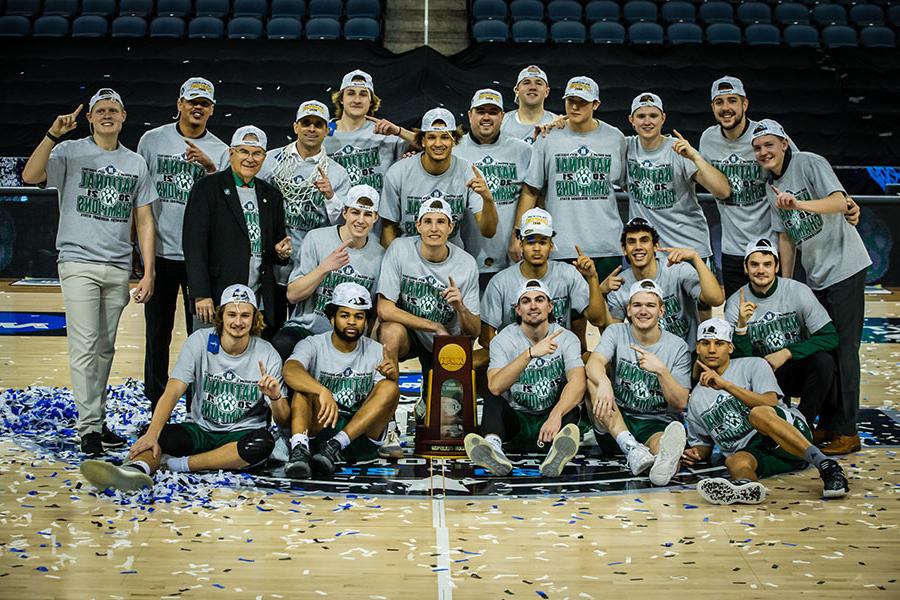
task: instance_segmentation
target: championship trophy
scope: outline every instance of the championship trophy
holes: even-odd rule
[[[423,388],[426,392],[424,417],[416,428],[415,455],[431,458],[452,458],[465,457],[464,439],[467,434],[476,431],[475,375],[472,363],[472,339],[467,336],[435,336],[433,350],[435,360],[432,369],[427,375],[427,381],[423,380]]]

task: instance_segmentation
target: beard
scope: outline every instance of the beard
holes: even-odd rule
[[[335,328],[335,333],[340,340],[347,342],[353,342],[358,340],[362,335],[362,330],[358,331],[352,334],[348,333],[346,329]]]

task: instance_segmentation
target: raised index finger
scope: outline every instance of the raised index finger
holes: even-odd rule
[[[449,283],[451,287],[457,287],[453,278],[454,277],[449,277]]]
[[[630,344],[630,348],[639,353],[642,354],[646,353],[646,350],[634,344]]]
[[[712,370],[698,359],[697,361],[696,359],[696,363],[703,371],[708,372],[712,371]]]
[[[78,116],[82,110],[84,106],[82,102],[70,115],[74,118]]]
[[[739,300],[740,304],[744,304],[745,302],[744,297],[743,288],[740,288],[739,293]]]
[[[376,123],[380,121],[380,119],[379,119],[367,114],[365,117],[366,120],[371,122]]]
[[[189,140],[185,139],[184,142],[185,140],[186,145],[190,147],[190,148],[197,149],[197,146]]]
[[[477,178],[483,178],[481,173],[477,167],[473,164],[471,166],[472,170],[476,177]]]
[[[553,339],[560,335],[563,331],[563,329],[561,328],[559,329],[558,329],[549,336],[550,339]]]
[[[673,129],[673,132],[678,139],[683,141],[687,141],[685,139],[677,130]]]
[[[578,255],[579,256],[584,256],[584,254],[582,250],[580,248],[576,243],[575,248]]]
[[[261,359],[258,363],[261,375],[266,377],[267,373],[265,367]]]
[[[770,184],[770,186],[774,191],[777,194],[781,194],[781,192],[774,184]]]
[[[316,167],[319,174],[322,178],[326,178],[326,175],[320,166],[318,166]]]
[[[352,239],[349,239],[345,241],[335,250],[340,251],[347,249],[350,244],[352,243]]]

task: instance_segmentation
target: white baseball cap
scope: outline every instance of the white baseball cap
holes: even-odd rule
[[[744,256],[745,261],[752,254],[756,252],[764,252],[772,254],[778,259],[779,255],[778,250],[776,245],[766,238],[762,238],[755,241],[749,242],[746,246]]]
[[[299,107],[296,114],[295,122],[300,121],[303,117],[310,116],[321,118],[327,123],[330,119],[330,115],[328,107],[324,104],[318,101],[304,101]]]
[[[739,96],[746,97],[744,86],[741,80],[735,77],[725,76],[714,81],[711,87],[711,100],[714,100],[717,96],[734,94]]]
[[[758,122],[752,133],[751,141],[766,135],[773,135],[785,139],[788,137],[784,129],[777,121],[770,119],[763,119]]]
[[[359,184],[350,188],[345,199],[344,206],[350,208],[355,208],[363,211],[378,212],[379,200],[379,192],[370,186],[363,184]],[[357,202],[362,198],[366,198],[372,202],[371,207]]]
[[[102,100],[111,100],[119,103],[124,108],[124,104],[120,95],[114,90],[110,88],[101,88],[92,96],[89,102],[88,112],[91,111],[96,103]]]
[[[629,290],[629,302],[636,294],[644,292],[652,293],[658,296],[662,302],[664,297],[664,293],[654,280],[650,279],[643,279],[632,284]]]
[[[180,89],[180,98],[187,100],[191,100],[199,98],[204,98],[215,103],[214,95],[215,91],[214,85],[207,79],[199,77],[192,77],[184,82]]]
[[[480,89],[474,94],[470,106],[470,110],[481,106],[490,105],[497,106],[502,111],[504,110],[503,103],[503,99],[501,93],[492,89]]]
[[[520,71],[517,78],[516,87],[526,78],[539,78],[545,81],[549,86],[549,80],[545,72],[539,67],[535,65],[529,65]]]
[[[732,342],[733,327],[727,321],[717,318],[713,318],[704,321],[698,326],[697,335],[697,340],[719,340]]]
[[[544,209],[538,208],[532,208],[525,212],[522,217],[520,225],[520,237],[523,239],[533,235],[541,235],[552,238],[555,234],[552,223],[552,215]]]
[[[233,135],[231,141],[231,147],[244,146],[258,147],[265,150],[267,146],[267,136],[261,129],[253,125],[246,125],[237,129]],[[257,140],[247,140],[246,137],[251,135],[255,136]]]
[[[650,92],[642,92],[634,98],[631,104],[631,115],[638,109],[642,107],[653,107],[657,108],[662,112],[664,112],[662,99],[657,95]]]
[[[570,79],[567,84],[563,95],[563,99],[573,96],[578,97],[589,102],[599,101],[599,85],[592,79],[585,76],[578,76]]]
[[[233,284],[225,288],[221,296],[220,305],[224,306],[229,303],[250,303],[254,308],[258,308],[256,296],[253,290],[246,285],[238,284]]]
[[[451,207],[447,201],[439,197],[425,199],[419,208],[417,216],[417,222],[422,219],[423,216],[430,213],[438,213],[446,215],[452,225],[455,221]]]
[[[457,126],[454,115],[448,110],[444,108],[437,107],[426,112],[423,116],[421,124],[421,131],[425,132],[442,131],[455,131]],[[437,121],[443,122],[445,125],[435,125]]]
[[[328,304],[349,308],[361,310],[366,310],[372,308],[371,296],[368,290],[361,285],[353,282],[342,282],[335,286],[332,297]]]
[[[542,281],[537,279],[530,279],[525,282],[519,292],[517,298],[517,302],[526,294],[530,292],[539,292],[544,294],[548,300],[552,300],[552,295]]]
[[[372,76],[361,70],[357,69],[345,74],[342,80],[340,90],[342,91],[345,89],[352,87],[363,87],[374,93],[374,86]]]

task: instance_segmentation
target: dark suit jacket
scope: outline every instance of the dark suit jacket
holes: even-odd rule
[[[185,210],[183,226],[183,247],[188,284],[188,295],[193,299],[209,297],[218,305],[223,291],[227,286],[237,283],[247,285],[250,261],[250,241],[246,223],[231,169],[227,169],[202,178],[193,185]],[[272,325],[281,325],[271,321],[275,303],[275,281],[273,264],[287,264],[287,259],[279,259],[274,247],[285,235],[283,196],[276,188],[256,177],[254,183],[260,216],[261,238],[263,252],[260,293],[267,322]]]

